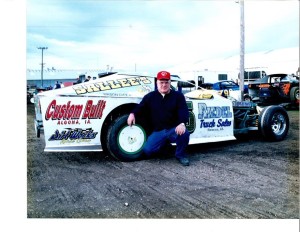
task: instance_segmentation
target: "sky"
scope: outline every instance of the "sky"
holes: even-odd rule
[[[65,69],[95,69],[134,72],[150,75],[177,65],[218,57],[226,57],[239,54],[240,48],[240,4],[236,1],[161,1],[115,1],[93,0],[27,0],[26,5],[26,67],[30,69],[41,69],[41,50],[37,47],[48,47],[44,52],[44,57],[45,68]],[[284,1],[244,1],[245,34],[245,53],[299,46],[299,2],[290,0]]]

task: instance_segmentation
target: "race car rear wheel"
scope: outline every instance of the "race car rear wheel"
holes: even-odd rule
[[[283,107],[279,106],[269,106],[265,108],[264,108],[259,116],[259,129],[265,139],[269,141],[279,141],[283,140],[286,136],[288,132],[289,128],[289,119],[288,115],[286,111]]]
[[[245,94],[244,97],[244,101],[251,102],[252,101],[251,97],[247,94]]]
[[[123,115],[115,120],[108,130],[107,139],[107,148],[110,154],[115,158],[122,161],[134,161],[140,159],[143,153],[143,148],[146,141],[146,133],[142,126],[136,124],[131,127],[127,125],[127,121],[128,115]]]
[[[299,87],[293,87],[290,91],[290,99],[292,103],[296,103],[298,101],[299,103]]]

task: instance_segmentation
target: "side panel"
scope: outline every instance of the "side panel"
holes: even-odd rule
[[[43,120],[45,144],[46,144],[45,151],[101,151],[102,147],[100,141],[100,134],[103,123],[108,114],[114,109],[120,105],[127,103],[134,100],[139,101],[139,99],[118,98],[94,97],[69,97],[58,96],[54,97],[41,97],[42,115]]]
[[[187,127],[191,134],[190,137],[190,144],[225,141],[228,140],[233,140],[235,139],[233,131],[234,131],[234,115],[233,111],[232,102],[224,98],[217,98],[213,99],[207,99],[203,100],[193,99],[189,99],[187,100],[190,110],[190,122]]]

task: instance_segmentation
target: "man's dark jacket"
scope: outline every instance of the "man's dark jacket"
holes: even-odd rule
[[[183,94],[177,91],[172,90],[167,94],[163,98],[163,95],[156,90],[145,95],[140,103],[132,112],[137,117],[144,117],[150,120],[151,126],[154,131],[159,131],[163,129],[169,129],[175,127],[181,123],[187,123],[189,116],[188,108]]]

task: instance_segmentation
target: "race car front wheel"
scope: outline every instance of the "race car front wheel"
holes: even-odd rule
[[[37,138],[41,138],[40,137],[41,130],[36,120],[34,121],[34,125],[36,136]]]
[[[269,106],[264,108],[259,116],[259,129],[265,139],[269,141],[279,141],[283,140],[286,136],[288,132],[289,128],[289,119],[288,115],[286,111],[283,107],[279,106]]]
[[[127,121],[128,115],[123,115],[115,120],[109,128],[107,136],[107,148],[110,154],[115,158],[122,161],[134,161],[140,159],[143,153],[143,148],[146,141],[146,133],[142,126],[136,124],[131,127],[127,125]]]

